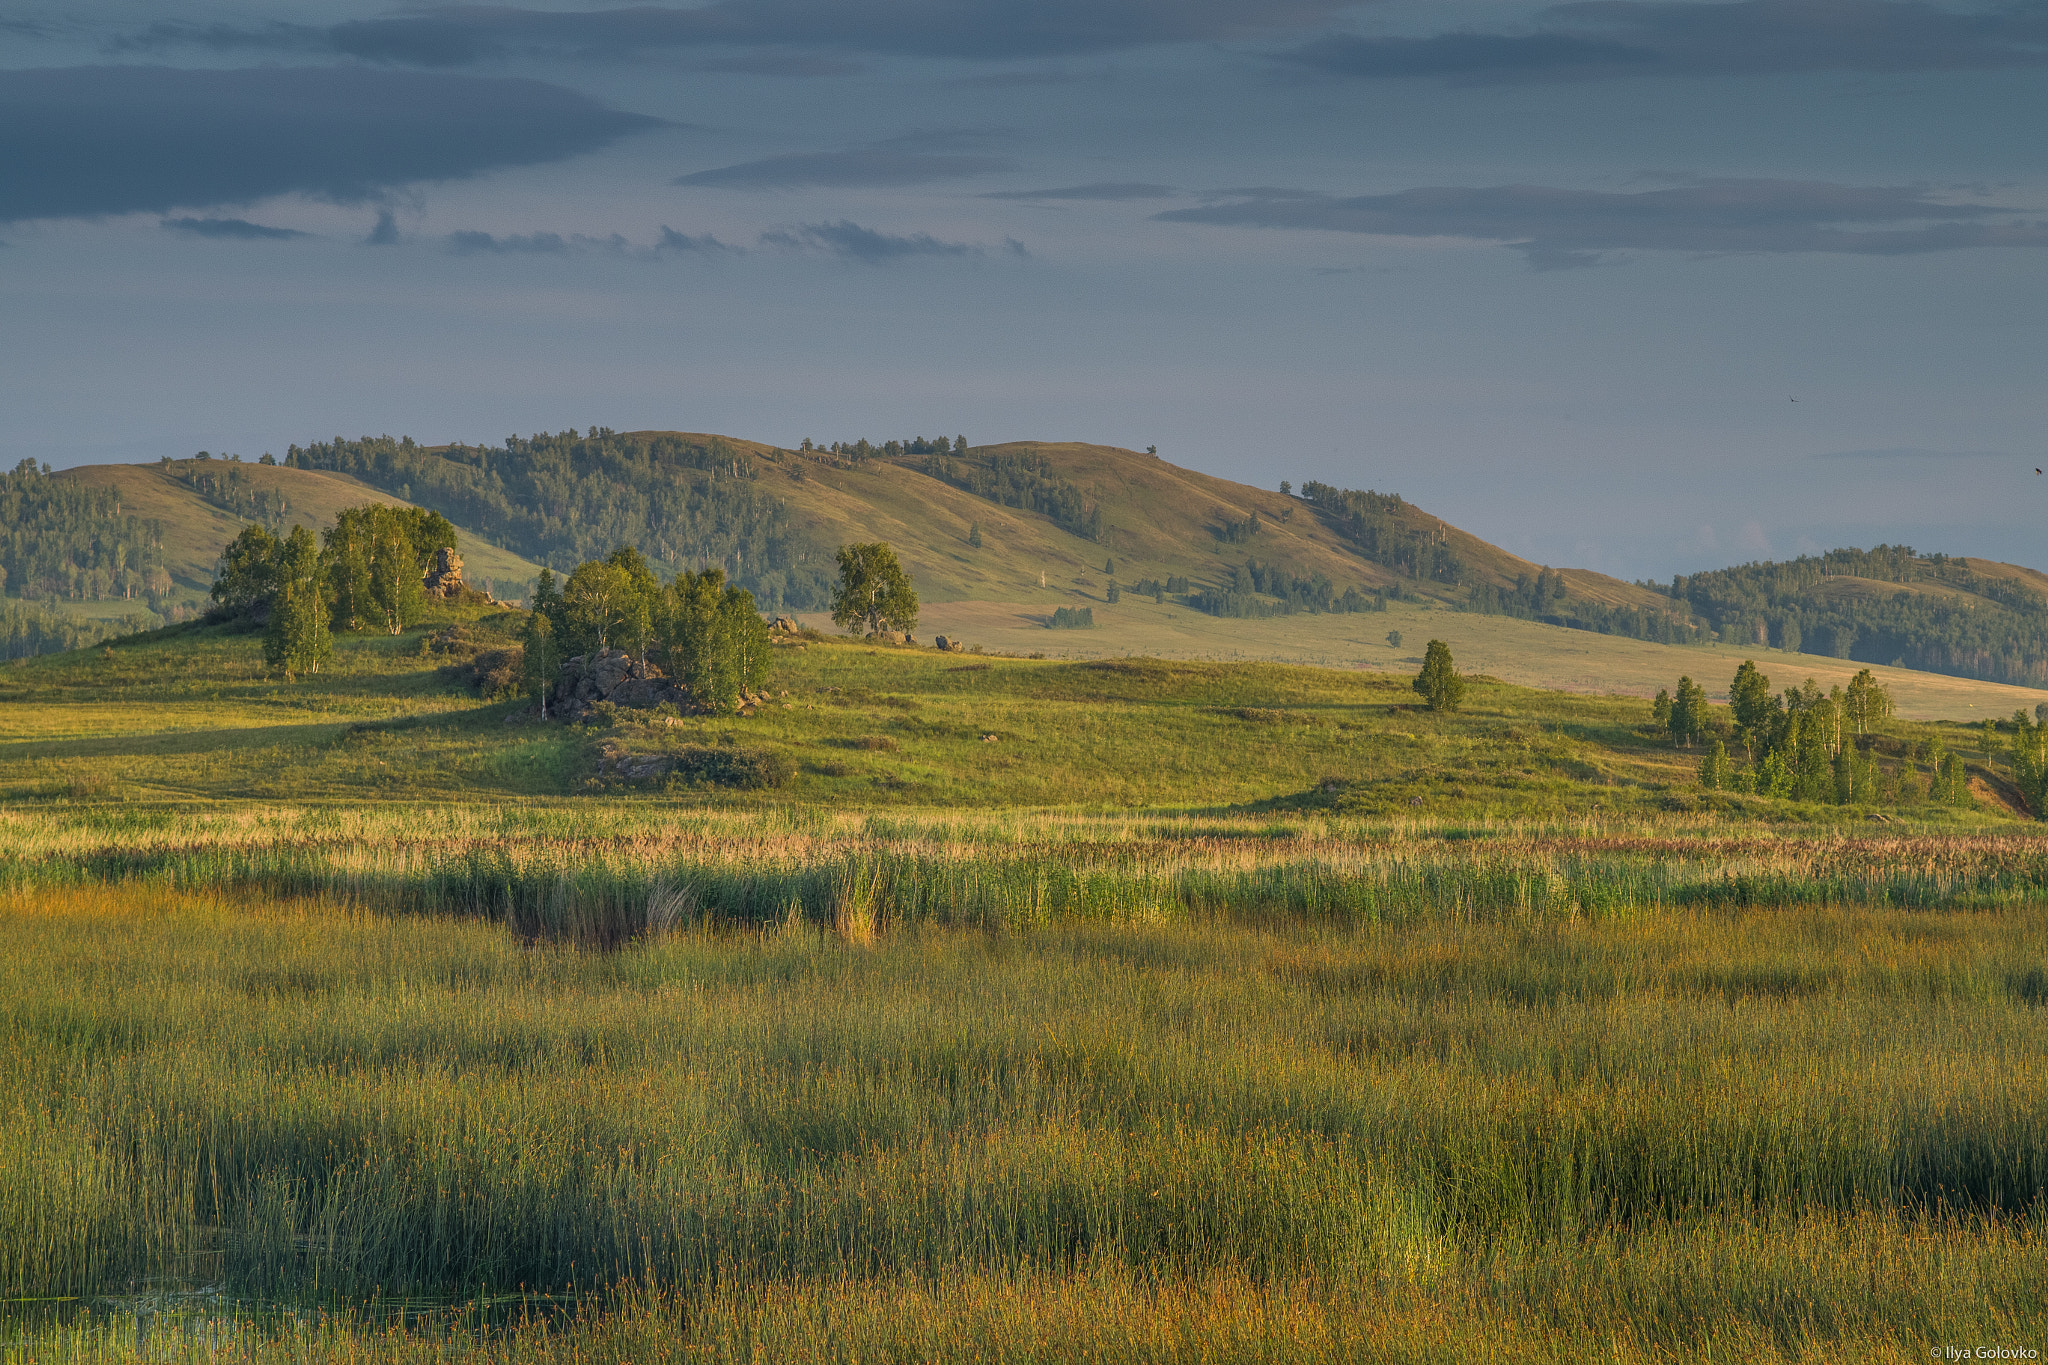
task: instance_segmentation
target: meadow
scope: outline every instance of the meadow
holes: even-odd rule
[[[333,669],[295,687],[261,676],[254,639],[200,627],[0,671],[0,1277],[0,1361],[1378,1360],[1422,1354],[1502,1361],[1928,1359],[1932,1350],[2048,1347],[2048,842],[1995,797],[1996,759],[1974,755],[1975,806],[1820,807],[1702,793],[1637,702],[1478,683],[1458,716],[1422,712],[1404,677],[1232,663],[1022,660],[816,642],[785,653],[771,704],[750,718],[616,717],[587,730],[542,724],[452,683],[428,633],[346,640]],[[786,780],[754,787],[621,777],[618,757],[706,750],[775,756]],[[1905,775],[1927,736],[1968,754],[1971,730],[1901,722],[1881,751]]]

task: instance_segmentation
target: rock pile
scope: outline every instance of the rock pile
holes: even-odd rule
[[[659,670],[636,660],[620,649],[603,648],[594,656],[574,656],[563,664],[553,692],[557,717],[572,721],[585,717],[596,702],[608,702],[618,707],[649,708],[669,702],[682,706],[690,705],[690,697],[672,681],[662,676]]]
[[[944,652],[962,652],[965,648],[964,640],[952,639],[944,635],[938,635],[935,641],[935,645],[938,650]]]
[[[659,668],[636,660],[623,650],[603,648],[594,657],[574,656],[562,665],[552,696],[551,713],[555,718],[572,722],[585,718],[600,701],[619,708],[646,709],[670,703],[686,713],[701,710],[684,687],[663,674]],[[768,695],[742,688],[736,714],[745,717],[770,704]]]

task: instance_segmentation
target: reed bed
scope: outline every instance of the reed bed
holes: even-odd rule
[[[0,887],[150,885],[185,890],[221,888],[279,898],[315,898],[384,912],[472,916],[507,925],[526,936],[605,946],[698,919],[760,924],[799,920],[862,938],[916,923],[1019,928],[1064,922],[1157,923],[1226,916],[1388,924],[1446,918],[1485,922],[1614,917],[1672,909],[1810,906],[1988,910],[2025,905],[2048,893],[2048,842],[2029,831],[1965,835],[1762,831],[1721,826],[1377,824],[1324,816],[1208,817],[1042,812],[882,815],[838,812],[430,807],[392,810],[261,809],[157,818],[147,814],[0,815],[0,828],[16,837],[0,861]]]
[[[481,915],[377,915],[327,898],[181,889],[165,880],[13,891],[0,901],[0,1281],[13,1297],[84,1299],[122,1312],[22,1317],[0,1332],[0,1359],[125,1358],[147,1304],[201,1286],[229,1296],[219,1312],[151,1314],[150,1359],[1378,1360],[1444,1343],[1480,1358],[1550,1361],[1596,1348],[1619,1359],[1919,1355],[1946,1342],[2040,1347],[2048,1315],[2048,1017],[2042,1010],[2048,910],[1678,904],[1621,916],[1086,920],[972,929],[909,919],[868,935],[793,914],[750,927],[684,918],[605,952],[536,941]],[[483,1319],[476,1303],[546,1293],[559,1311]]]

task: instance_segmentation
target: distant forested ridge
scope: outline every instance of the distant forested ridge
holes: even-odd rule
[[[1880,545],[1870,550],[1841,549],[1784,562],[1760,562],[1672,579],[1669,586],[1650,584],[1706,619],[1724,641],[1740,644],[1769,644],[1788,650],[2021,685],[2048,686],[2048,598],[2021,580],[1978,572],[1965,561],[1941,554],[1919,555],[1907,546]],[[1877,584],[1899,585],[1886,593]]]
[[[17,598],[44,601],[121,598],[154,604],[173,590],[173,583],[161,563],[163,529],[159,522],[125,513],[118,492],[55,479],[32,459],[24,459],[13,471],[0,475],[0,593]]]
[[[918,466],[921,472],[999,505],[1040,513],[1074,535],[1089,540],[1099,540],[1102,526],[1101,511],[1076,484],[1053,473],[1051,463],[1042,455],[1026,452],[971,453],[961,444],[951,455],[935,447]]]
[[[760,485],[761,461],[742,445],[719,437],[625,436],[595,426],[588,431],[507,438],[500,446],[421,447],[410,438],[337,439],[288,449],[287,465],[340,472],[434,512],[528,559],[565,571],[631,544],[668,569],[720,566],[768,610],[828,607],[834,562],[831,549],[814,543],[796,529],[783,501]]]

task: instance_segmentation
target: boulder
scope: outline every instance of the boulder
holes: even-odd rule
[[[960,652],[964,650],[965,646],[963,641],[956,639],[951,639],[944,635],[938,635],[935,641],[935,647],[941,652]]]

